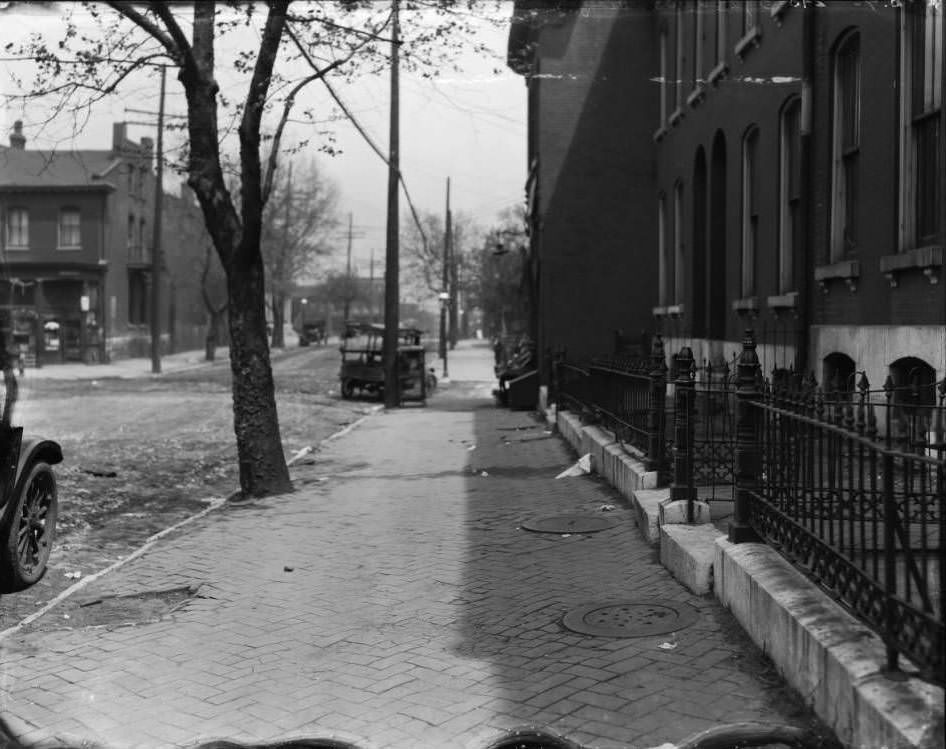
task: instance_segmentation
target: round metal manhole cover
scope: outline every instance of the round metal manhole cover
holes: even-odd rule
[[[563,617],[562,623],[568,630],[581,634],[605,637],[628,638],[668,633],[690,626],[698,619],[698,611],[687,604],[667,601],[628,601],[591,604],[571,611]]]
[[[569,534],[594,533],[614,527],[618,524],[617,520],[594,515],[559,515],[526,520],[519,525],[525,530],[542,533]]]

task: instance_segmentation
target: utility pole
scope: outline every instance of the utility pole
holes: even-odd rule
[[[374,248],[372,248],[370,252],[369,279],[369,291],[368,295],[369,311],[369,317],[373,320],[375,316],[375,296],[374,273]]]
[[[161,362],[160,343],[161,331],[160,316],[161,312],[160,301],[160,289],[163,191],[163,139],[165,96],[166,66],[162,65],[161,70],[160,96],[157,129],[157,157],[154,208],[151,274],[151,309],[150,322],[152,374],[161,374]]]
[[[347,326],[350,314],[350,306],[353,295],[351,265],[352,243],[353,217],[351,212],[349,213],[347,250],[346,277],[346,289],[344,303],[344,322]]]
[[[383,357],[385,377],[384,402],[387,409],[396,407],[400,404],[397,352],[399,321],[399,226],[398,222],[399,130],[399,24],[398,20],[399,0],[392,0],[391,83],[389,159],[385,280],[385,324],[383,348]]]
[[[458,334],[459,306],[458,294],[459,290],[458,268],[455,239],[452,222],[452,214],[448,214],[448,220],[447,233],[449,238],[450,246],[449,262],[450,274],[449,325],[450,349],[456,346]]]
[[[285,295],[284,274],[288,258],[290,242],[290,229],[292,218],[292,164],[290,160],[287,173],[287,187],[285,199],[285,212],[282,236],[282,248],[276,259],[275,276],[271,281],[272,294],[271,301],[271,309],[273,328],[271,344],[273,348],[285,346],[284,335],[284,325],[285,321],[283,315]]]
[[[442,378],[448,378],[448,329],[447,325],[448,315],[450,280],[449,268],[451,216],[450,207],[450,180],[448,176],[446,186],[445,228],[443,248],[441,305],[440,326],[440,357],[443,362]]]

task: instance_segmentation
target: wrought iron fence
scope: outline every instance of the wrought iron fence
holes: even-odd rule
[[[724,362],[715,364],[705,359],[701,366],[694,365],[691,421],[692,425],[691,447],[692,453],[692,480],[701,500],[732,500],[732,486],[734,482],[734,467],[736,434],[735,409],[736,400],[734,367]]]
[[[946,600],[943,587],[946,557],[946,382],[895,386],[890,377],[879,390],[872,390],[863,372],[820,388],[813,377],[778,369],[768,381],[762,377],[752,332],[747,330],[742,352],[731,364],[697,366],[688,347],[672,358],[672,398],[665,398],[668,381],[662,343],[658,335],[648,358],[613,355],[582,367],[558,358],[552,374],[560,405],[594,418],[645,455],[648,468],[659,472],[661,483],[671,480],[671,496],[689,499],[735,499],[730,541],[765,540],[876,631],[888,646],[888,667],[896,670],[900,653],[913,661],[923,676],[939,683],[946,682],[944,651]]]
[[[557,358],[554,368],[554,395],[563,407],[592,418],[614,433],[616,440],[637,450],[642,454],[646,470],[666,471],[665,435],[666,423],[665,405],[666,371],[662,342],[657,336],[654,341],[651,355],[647,357],[617,354],[596,358],[587,366],[572,364],[562,355]]]
[[[567,361],[563,355],[554,360],[553,375],[553,397],[560,407],[580,414],[584,412],[590,403],[589,380],[589,373],[587,368]]]
[[[750,540],[752,530],[875,630],[888,646],[888,667],[896,670],[900,653],[911,660],[923,676],[939,683],[946,682],[943,576],[946,552],[946,380],[938,384],[938,405],[916,395],[916,387],[895,388],[889,380],[882,391],[872,391],[862,374],[854,392],[818,388],[812,379],[787,378],[779,384],[761,382],[752,337],[748,334],[739,364],[736,459],[736,516],[731,540]]]

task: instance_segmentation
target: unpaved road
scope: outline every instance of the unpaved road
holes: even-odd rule
[[[212,499],[227,497],[238,488],[238,475],[233,428],[229,362],[225,360],[193,370],[137,379],[91,379],[97,373],[90,367],[90,379],[68,381],[36,380],[22,390],[14,419],[30,435],[42,435],[61,442],[65,461],[56,468],[60,502],[58,536],[46,578],[28,590],[0,597],[0,630],[12,626],[80,578],[104,568],[139,547],[149,536],[205,508]],[[338,394],[339,353],[336,346],[297,348],[273,354],[281,434],[287,457],[306,446],[312,446],[373,409],[375,401],[342,401]]]

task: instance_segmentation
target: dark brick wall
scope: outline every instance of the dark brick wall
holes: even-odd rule
[[[571,15],[564,25],[541,32],[536,98],[538,109],[535,145],[539,153],[539,191],[542,220],[539,243],[541,275],[540,348],[567,347],[570,356],[581,358],[610,351],[615,328],[634,334],[652,326],[651,309],[656,303],[657,268],[652,250],[656,243],[653,157],[651,135],[657,104],[657,88],[650,80],[653,68],[654,19],[644,6],[621,9],[615,5],[591,8],[589,13]]]

